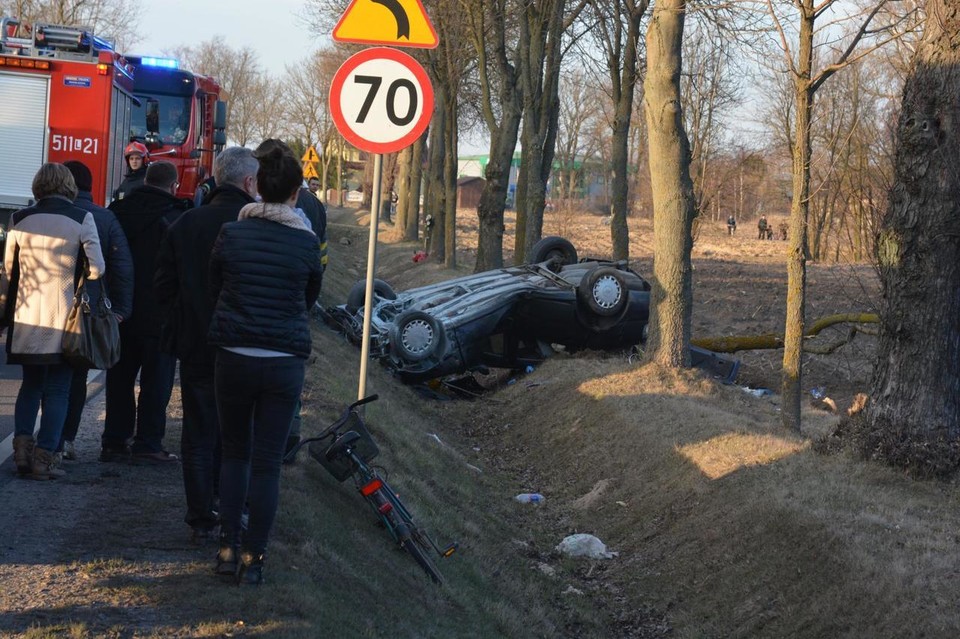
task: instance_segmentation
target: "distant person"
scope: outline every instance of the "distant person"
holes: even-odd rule
[[[6,347],[8,363],[22,365],[22,381],[15,404],[13,449],[17,473],[39,480],[55,479],[65,474],[57,465],[56,455],[68,407],[68,399],[73,370],[62,358],[62,339],[80,275],[86,266],[87,281],[94,282],[103,274],[105,266],[93,214],[72,204],[77,195],[77,187],[69,170],[61,164],[47,163],[40,167],[32,182],[32,192],[37,201],[36,205],[14,212],[10,219],[4,254],[4,267],[0,277],[0,302],[4,323],[8,327]],[[34,431],[41,406],[40,428],[34,441]],[[37,509],[48,508],[42,497],[37,497]]]
[[[134,297],[131,318],[120,325],[121,355],[117,364],[106,373],[106,412],[100,460],[104,462],[134,460],[149,463],[164,463],[177,462],[179,458],[163,449],[166,421],[166,408],[172,392],[176,362],[174,357],[160,350],[160,314],[153,283],[161,239],[169,226],[181,215],[190,203],[175,196],[177,185],[177,169],[171,162],[161,161],[149,165],[144,185],[135,189],[126,197],[110,205],[126,235],[134,262]],[[139,375],[139,396],[135,391]],[[128,440],[133,437],[132,447],[128,447]]]
[[[758,221],[757,228],[758,226],[758,239],[767,239],[768,222],[765,215],[761,215]]]
[[[132,142],[124,149],[124,156],[127,167],[127,171],[122,182],[114,192],[112,198],[114,201],[122,199],[135,189],[143,185],[145,179],[149,154],[145,145],[139,142]]]
[[[92,200],[92,175],[88,167],[80,161],[73,160],[65,162],[77,185],[78,193],[74,204],[92,214],[100,240],[101,250],[105,260],[106,271],[101,280],[101,293],[105,290],[111,303],[111,309],[121,322],[131,316],[133,301],[133,265],[131,253],[123,230],[112,211],[98,206]],[[74,441],[78,431],[83,409],[86,402],[88,369],[75,366],[70,389],[68,409],[58,452],[62,452],[64,460],[76,460]]]
[[[730,215],[727,219],[728,235],[735,235],[737,223],[734,215]]]
[[[262,583],[265,552],[278,505],[280,470],[290,426],[303,386],[306,359],[312,350],[309,312],[319,295],[322,274],[317,237],[293,209],[301,189],[302,175],[298,159],[278,147],[258,153],[257,189],[263,201],[243,206],[238,221],[224,224],[213,248],[210,264],[210,290],[216,301],[207,342],[216,347],[215,388],[222,444],[222,458],[220,482],[221,532],[216,574],[235,577],[239,583],[255,585]],[[241,515],[247,503],[250,519],[246,531],[241,528]]]
[[[215,159],[214,174],[218,186],[211,192],[204,205],[184,213],[168,230],[161,244],[154,281],[157,302],[162,316],[161,349],[180,359],[180,381],[182,408],[181,458],[186,505],[185,521],[192,528],[192,540],[197,544],[211,538],[219,522],[216,503],[220,466],[220,442],[214,383],[215,350],[206,342],[214,307],[209,288],[209,262],[214,243],[223,224],[235,221],[243,207],[256,201],[258,164],[250,149],[230,146]]]
[[[779,239],[782,241],[786,241],[788,238],[789,229],[789,225],[787,221],[782,221],[779,225]]]

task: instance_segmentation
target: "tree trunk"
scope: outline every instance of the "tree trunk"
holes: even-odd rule
[[[338,149],[337,162],[337,207],[343,207],[344,203],[343,172],[343,143],[342,139],[338,139],[337,145]]]
[[[436,87],[436,106],[431,126],[426,179],[425,211],[432,221],[432,227],[429,232],[429,252],[432,260],[441,262],[445,261],[445,246],[444,203],[445,197],[444,172],[446,113],[443,105],[445,93],[442,86]]]
[[[912,73],[906,81],[897,132],[894,182],[877,246],[883,295],[880,336],[871,399],[866,415],[874,436],[867,441],[875,453],[892,463],[923,475],[949,475],[960,469],[960,293],[960,130],[960,2],[956,0],[930,0],[924,37],[918,48]]]
[[[503,263],[504,212],[522,113],[522,97],[518,73],[507,52],[506,3],[502,0],[490,2],[483,0],[475,22],[474,43],[478,56],[478,71],[483,99],[481,108],[490,136],[489,158],[485,171],[485,182],[478,206],[479,236],[475,272],[501,268]],[[496,77],[491,79],[487,64],[496,72]],[[497,108],[494,107],[493,94],[497,95]],[[486,54],[488,43],[491,47],[490,55]]]
[[[445,140],[444,177],[444,263],[447,268],[455,268],[457,264],[456,259],[456,230],[457,208],[457,180],[458,158],[457,154],[458,138],[458,128],[457,124],[458,112],[456,94],[450,97],[446,106],[446,119],[447,123]]]
[[[422,161],[424,148],[428,134],[426,133],[414,142],[412,149],[409,183],[409,194],[407,204],[408,209],[406,223],[403,228],[403,240],[408,241],[416,241],[418,237],[418,232],[420,220],[420,205],[422,189],[423,172]]]
[[[526,151],[523,147],[523,142],[521,139],[521,159],[519,168],[515,194],[515,211],[516,215],[514,264],[520,265],[525,263],[525,254],[524,247],[526,243],[527,223],[527,191],[529,164],[525,162]]]
[[[811,144],[811,123],[814,95],[811,83],[814,25],[813,0],[803,0],[804,9],[801,13],[797,73],[795,77],[796,125],[792,147],[793,157],[793,187],[787,260],[787,303],[784,334],[785,341],[781,381],[781,419],[784,426],[798,432],[801,426],[802,350],[804,327],[808,225]]]
[[[396,183],[397,198],[396,207],[396,216],[395,221],[397,228],[402,230],[406,229],[409,208],[410,174],[410,167],[412,160],[412,146],[408,146],[399,153],[398,162],[398,175]]]
[[[647,344],[648,358],[668,367],[688,366],[690,362],[692,291],[692,272],[690,256],[692,248],[692,225],[694,217],[694,201],[693,186],[690,176],[690,147],[683,125],[679,79],[682,66],[682,40],[686,7],[685,0],[667,0],[656,5],[647,32],[647,72],[644,85],[644,104],[648,128],[649,156],[658,160],[649,164],[654,208],[654,279],[652,288],[650,333]]]

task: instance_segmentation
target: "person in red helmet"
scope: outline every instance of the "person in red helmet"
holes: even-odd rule
[[[123,181],[113,193],[113,201],[122,199],[134,189],[143,185],[146,172],[149,155],[148,151],[145,145],[139,142],[130,142],[124,150],[124,157],[126,161],[128,169]]]

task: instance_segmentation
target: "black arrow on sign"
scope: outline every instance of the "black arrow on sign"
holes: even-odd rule
[[[373,2],[381,5],[388,9],[394,16],[397,23],[397,39],[403,37],[409,40],[410,36],[410,28],[409,19],[405,10],[398,0],[370,0]]]

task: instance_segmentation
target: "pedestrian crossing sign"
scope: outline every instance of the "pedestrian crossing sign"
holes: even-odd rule
[[[352,0],[350,4],[334,28],[332,36],[334,41],[376,45],[384,45],[398,47],[436,48],[439,41],[435,30],[424,8],[421,0]]]
[[[303,177],[306,179],[315,178],[319,178],[319,175],[315,166],[312,163],[306,162],[303,165]]]
[[[320,161],[320,159],[315,148],[311,145],[306,151],[300,160],[305,163],[316,163]]]

